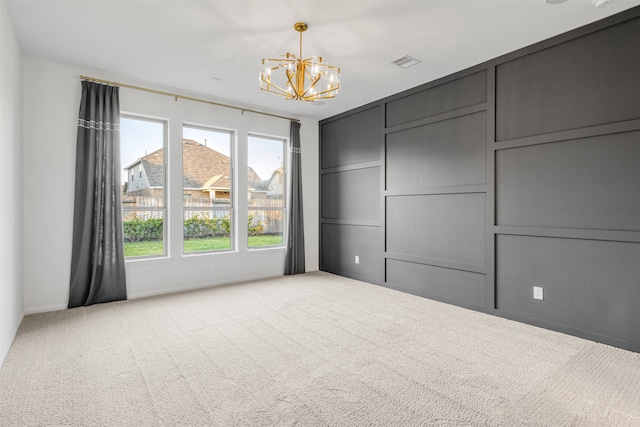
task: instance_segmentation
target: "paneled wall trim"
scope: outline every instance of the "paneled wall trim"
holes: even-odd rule
[[[640,6],[600,21],[320,122],[320,269],[329,272],[640,352],[640,127]],[[533,287],[543,287],[543,299],[533,298]]]
[[[384,284],[384,248],[383,205],[381,197],[383,186],[382,174],[383,164],[380,139],[384,128],[383,113],[384,109],[380,104],[359,109],[320,126],[320,251],[320,269],[377,284]]]

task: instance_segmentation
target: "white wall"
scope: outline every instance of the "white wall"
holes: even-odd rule
[[[22,220],[22,156],[21,131],[21,54],[5,2],[0,0],[0,237],[0,367],[5,359],[23,317],[23,293]]]
[[[303,191],[303,195],[305,246],[305,267],[307,272],[319,270],[319,128],[317,120],[303,120],[300,131],[302,156]]]
[[[25,254],[24,283],[25,309],[27,313],[66,308],[68,294],[73,208],[76,126],[81,91],[80,74],[148,87],[152,85],[31,58],[23,58],[24,122],[24,217],[25,225],[24,236]],[[237,253],[197,255],[185,257],[180,255],[181,218],[174,214],[169,220],[169,257],[161,260],[132,261],[127,263],[127,286],[129,297],[135,297],[281,275],[284,263],[284,249],[248,251],[240,245]],[[169,150],[174,158],[181,158],[181,144],[170,141],[181,141],[181,121],[236,129],[238,136],[238,170],[246,170],[246,133],[250,131],[289,137],[289,121],[183,100],[124,88],[120,89],[121,111],[169,119]],[[302,118],[301,134],[303,157],[303,184],[305,207],[305,239],[307,271],[318,270],[318,121]],[[239,224],[246,223],[245,199],[238,197]],[[170,165],[169,183],[181,181],[181,169]],[[181,204],[181,192],[169,192],[170,203]],[[240,226],[238,241],[246,241],[246,229]],[[246,177],[238,173],[238,188],[243,188]]]

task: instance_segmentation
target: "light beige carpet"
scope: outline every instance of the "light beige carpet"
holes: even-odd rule
[[[0,372],[0,426],[209,426],[326,426],[413,426],[432,425],[567,426],[640,425],[640,354],[634,353],[324,273],[314,273],[27,316]]]

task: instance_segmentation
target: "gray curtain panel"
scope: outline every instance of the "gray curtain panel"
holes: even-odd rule
[[[304,229],[303,212],[303,203],[301,169],[300,127],[300,122],[291,121],[290,132],[291,154],[291,162],[290,197],[290,203],[288,219],[287,248],[286,253],[284,274],[289,275],[305,273]]]
[[[120,196],[119,125],[120,120],[119,99],[119,88],[82,80],[82,96],[78,124],[72,257],[68,308],[127,299]]]

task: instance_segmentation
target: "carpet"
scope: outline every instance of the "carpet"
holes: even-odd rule
[[[640,354],[321,272],[316,272],[26,316],[0,372],[0,426],[427,426],[431,425],[474,426],[571,426],[640,425]]]

